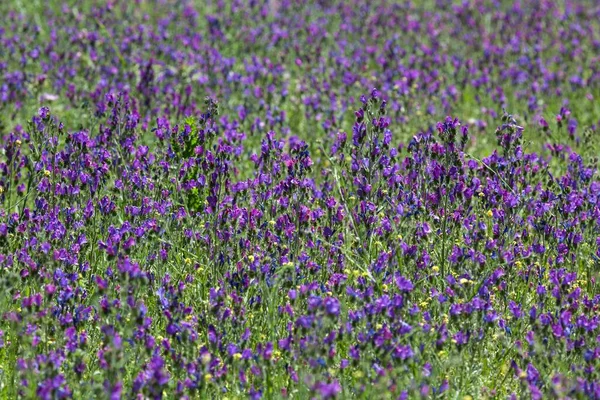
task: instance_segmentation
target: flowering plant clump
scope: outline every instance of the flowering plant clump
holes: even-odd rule
[[[0,388],[1,398],[218,399],[600,398],[600,180],[598,170],[600,111],[600,9],[594,1],[484,2],[300,1],[85,0],[78,2],[0,2]]]

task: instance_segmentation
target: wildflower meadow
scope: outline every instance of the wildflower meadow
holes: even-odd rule
[[[345,0],[0,0],[0,399],[600,399],[600,4],[595,0]]]

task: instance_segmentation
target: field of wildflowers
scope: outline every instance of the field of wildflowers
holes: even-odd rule
[[[319,0],[5,0],[0,5],[0,398],[151,399],[496,399],[600,399],[600,100],[600,5],[596,0],[466,1]]]

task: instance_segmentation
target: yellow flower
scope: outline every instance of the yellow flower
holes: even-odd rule
[[[44,169],[44,174],[47,178],[48,177],[52,174],[51,173],[50,171],[46,169],[45,171]]]
[[[204,380],[207,382],[211,380],[212,380],[213,376],[212,374],[208,373],[204,375]]]
[[[203,365],[208,365],[206,364],[210,363],[212,357],[211,356],[209,353],[203,353],[201,357],[201,361]]]
[[[250,262],[254,262],[255,258],[253,255],[250,255],[249,254],[248,259]]]
[[[483,192],[479,192],[478,195],[478,196],[482,198],[486,196],[485,195]]]
[[[242,358],[242,354],[240,353],[235,353],[233,356],[234,360],[240,360]]]
[[[524,379],[525,378],[527,377],[527,373],[525,371],[521,371],[519,374],[519,377]]]
[[[490,219],[493,215],[493,214],[492,210],[488,210],[487,213],[487,215]]]
[[[432,267],[432,271],[435,273],[438,273],[440,269],[437,265],[436,265]]]
[[[469,282],[470,281],[464,278],[462,278],[459,280],[460,284],[468,284]]]

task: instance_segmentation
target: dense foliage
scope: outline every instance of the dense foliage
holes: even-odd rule
[[[145,0],[11,1],[0,3],[0,391],[4,398],[295,398],[587,398],[600,399],[600,180],[597,173],[600,107],[600,8],[595,0],[536,1],[334,1],[264,0],[242,1]]]

